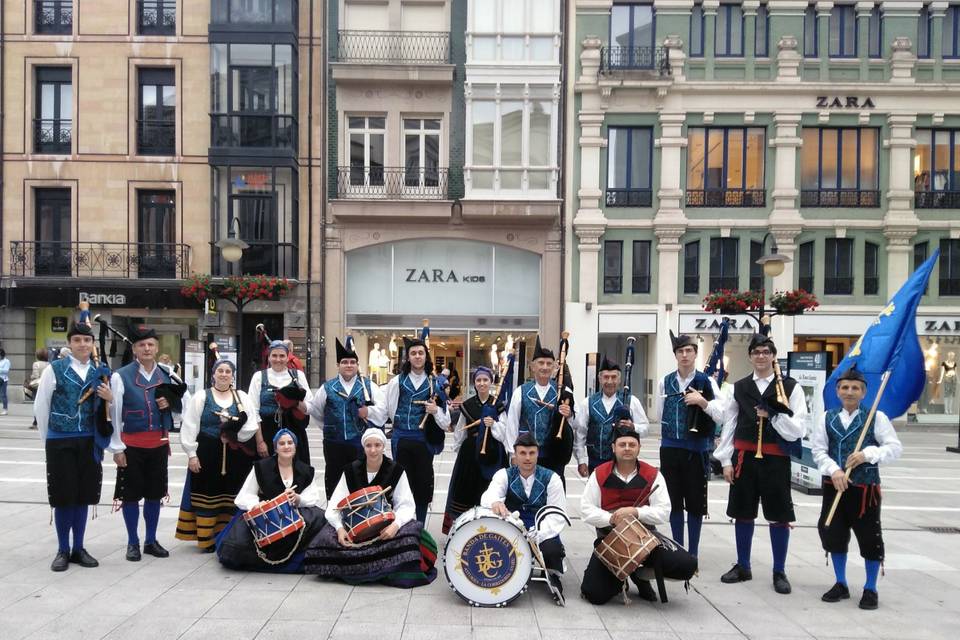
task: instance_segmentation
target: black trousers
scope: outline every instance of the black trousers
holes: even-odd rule
[[[49,505],[53,507],[65,507],[97,504],[100,499],[102,480],[102,465],[94,457],[94,439],[91,435],[65,438],[50,438],[45,441],[46,467]]]
[[[418,511],[424,511],[433,499],[434,487],[433,453],[429,450],[426,443],[417,440],[400,438],[394,441],[393,451],[394,459],[405,470]]]
[[[547,569],[561,573],[563,569],[563,560],[565,556],[565,550],[559,536],[554,537],[543,541],[539,544],[540,551]]]
[[[880,561],[884,560],[884,546],[880,519],[881,503],[880,485],[851,485],[842,495],[830,527],[825,527],[825,521],[837,491],[829,480],[823,484],[823,502],[818,528],[824,550],[831,553],[847,553],[852,532],[856,536],[861,555],[864,559]]]
[[[675,447],[660,447],[661,473],[664,477],[671,503],[671,512],[685,511],[692,515],[707,516],[707,453]]]
[[[791,462],[789,457],[765,454],[763,458],[756,458],[754,452],[735,450],[733,460],[735,478],[729,489],[727,516],[737,520],[753,520],[757,518],[759,505],[762,505],[764,517],[768,522],[792,522],[796,520],[792,499],[790,482]]]
[[[142,499],[151,500],[160,500],[167,495],[169,445],[153,448],[143,448],[128,446],[125,450],[127,467],[117,467],[117,481],[115,487],[114,499],[126,502],[137,502]]]
[[[326,494],[328,500],[333,493],[345,469],[354,461],[364,457],[363,448],[349,442],[338,442],[324,439],[322,444],[325,464],[324,473],[324,479]]]

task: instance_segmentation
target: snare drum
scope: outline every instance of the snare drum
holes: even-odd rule
[[[252,532],[257,547],[261,549],[296,532],[305,526],[305,522],[297,509],[290,503],[286,494],[282,494],[273,499],[260,503],[243,514],[243,518]]]
[[[490,509],[475,507],[457,518],[444,548],[444,570],[450,587],[470,605],[478,607],[504,607],[526,590],[533,571],[533,556],[521,521],[513,518],[504,519],[494,515]]]
[[[391,504],[387,498],[385,491],[379,486],[374,485],[351,493],[337,504],[337,509],[341,511],[342,522],[352,542],[359,543],[365,542],[376,538],[382,530],[394,522],[395,518]]]

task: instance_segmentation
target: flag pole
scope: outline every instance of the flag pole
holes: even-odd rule
[[[854,450],[851,455],[853,455],[860,451],[869,428],[873,421],[878,408],[879,403],[891,374],[891,370],[889,369],[882,375],[880,386],[867,418],[862,428]],[[837,509],[842,493],[838,491],[835,495],[832,505],[824,524],[825,527],[829,527]],[[848,482],[853,469],[848,467],[845,472],[845,478]]]

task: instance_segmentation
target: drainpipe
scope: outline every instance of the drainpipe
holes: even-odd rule
[[[567,26],[569,19],[570,2],[564,1],[561,15],[560,66],[560,74],[561,87],[558,118],[558,124],[559,138],[558,143],[560,150],[558,187],[560,199],[560,257],[561,261],[560,272],[561,276],[559,302],[560,324],[561,330],[564,330],[565,318],[566,275],[567,271],[566,258],[566,206],[567,202],[566,193],[567,178],[566,173],[567,150],[566,145],[566,119],[568,72],[568,65],[564,64],[567,48]]]
[[[313,253],[313,143],[313,61],[314,15],[314,0],[310,0],[309,9],[308,50],[308,77],[307,160],[308,204],[308,248],[306,307],[307,311],[306,318],[307,347],[306,362],[306,373],[308,381],[313,385],[312,374],[313,367],[312,346],[312,278]]]
[[[328,138],[329,134],[328,123],[324,119],[323,138],[323,144],[320,151],[320,157],[322,170],[320,180],[320,192],[323,196],[321,201],[320,226],[320,280],[319,285],[321,338],[318,352],[319,364],[318,368],[323,380],[325,369],[325,355],[326,351],[324,339],[322,334],[325,330],[326,310],[326,249],[328,186]],[[322,53],[320,75],[321,99],[321,114],[327,114],[329,108],[328,103],[328,94],[327,81],[329,58],[329,0],[323,0],[323,22],[324,36],[321,49]]]

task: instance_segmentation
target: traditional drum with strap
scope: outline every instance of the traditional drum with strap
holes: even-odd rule
[[[603,563],[619,580],[623,581],[641,566],[648,556],[661,543],[655,534],[647,529],[639,520],[632,516],[623,520],[595,546],[594,553]]]
[[[282,539],[303,529],[305,525],[304,521],[298,510],[290,503],[286,494],[282,494],[273,499],[260,503],[243,514],[243,518],[251,530],[257,547],[262,549]]]
[[[391,504],[387,497],[390,487],[382,488],[376,484],[351,493],[337,504],[337,508],[341,513],[343,524],[352,542],[361,543],[372,540],[378,536],[382,530],[394,522],[395,518]]]

